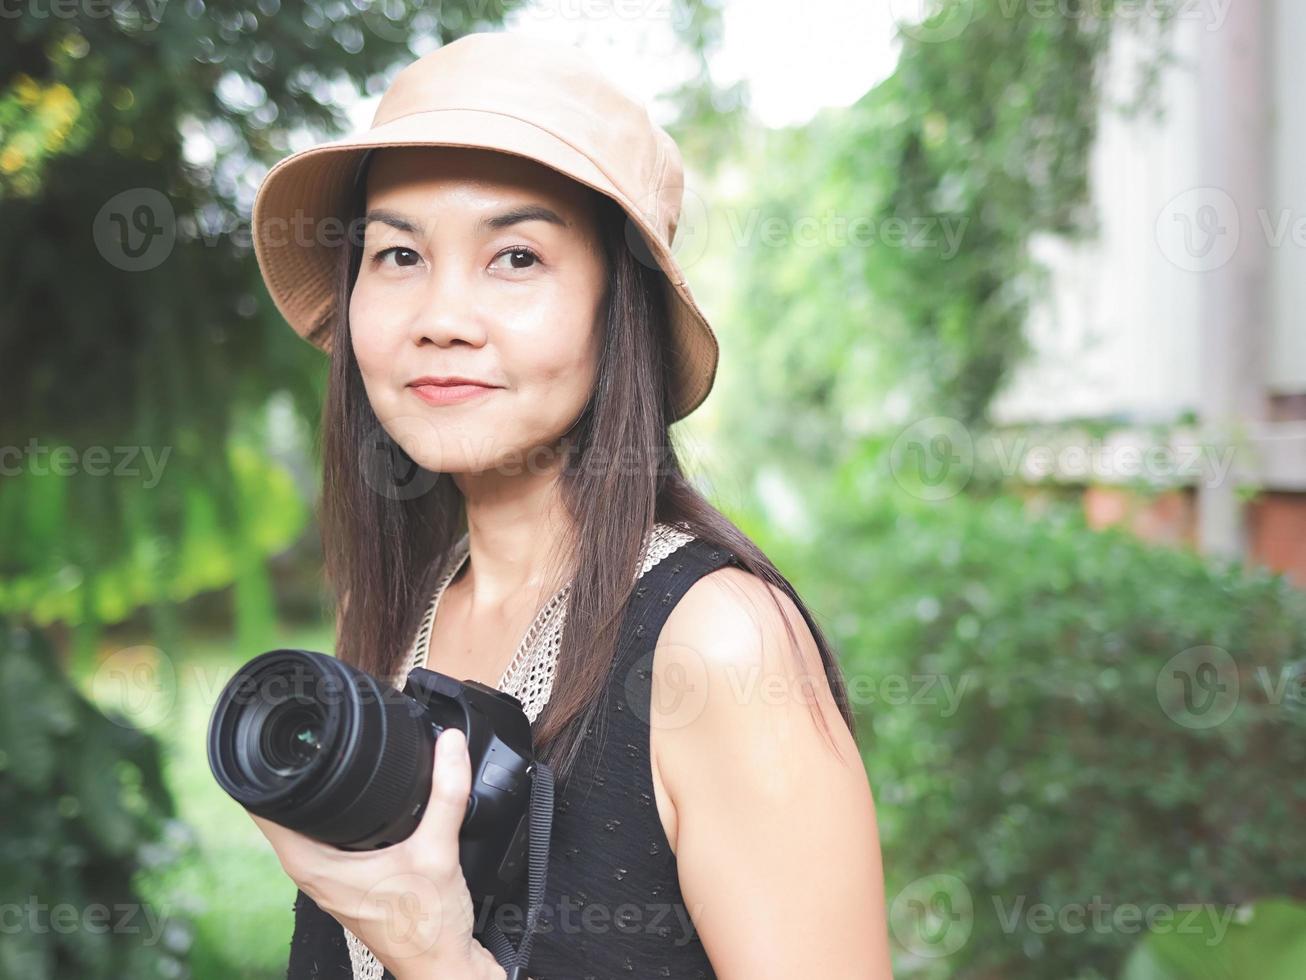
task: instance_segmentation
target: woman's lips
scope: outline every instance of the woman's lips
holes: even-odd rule
[[[462,402],[498,389],[492,387],[474,384],[438,385],[425,384],[421,385],[410,386],[411,390],[420,398],[431,405],[447,405]]]

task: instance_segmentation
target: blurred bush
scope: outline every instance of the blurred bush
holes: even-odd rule
[[[62,673],[41,632],[24,630],[0,619],[0,850],[0,880],[4,888],[4,937],[0,945],[0,980],[68,980],[173,978],[184,975],[184,958],[190,945],[190,925],[185,915],[145,901],[140,886],[151,870],[176,860],[184,845],[170,795],[164,786],[158,742],[120,719],[110,719],[82,697]]]
[[[1057,909],[1085,904],[1242,903],[1267,894],[1299,894],[1306,870],[1299,832],[1306,809],[1303,678],[1306,673],[1306,597],[1277,576],[1236,566],[1218,567],[1188,552],[1151,547],[1121,532],[1090,530],[1077,508],[1055,506],[1041,517],[1013,496],[922,501],[865,465],[848,466],[804,551],[785,555],[817,611],[838,610],[826,623],[842,655],[862,732],[865,760],[877,797],[895,939],[911,950],[906,975],[1112,977],[1139,930],[1040,928],[1029,912],[1039,902]],[[920,930],[940,915],[944,926],[927,938]]]

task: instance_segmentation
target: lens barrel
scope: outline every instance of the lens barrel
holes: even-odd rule
[[[422,704],[334,657],[310,651],[282,649],[262,654],[246,664],[223,690],[211,719],[208,747],[210,765],[221,788],[251,812],[342,849],[359,850],[385,846],[408,837],[415,828],[430,793],[432,753],[439,730]]]
[[[401,692],[333,656],[313,651],[280,648],[255,657],[239,670],[220,694],[211,717],[208,736],[209,764],[220,787],[250,812],[344,850],[376,849],[406,840],[418,826],[431,795],[435,740],[448,727],[458,727],[466,736],[472,783],[459,836],[459,858],[469,891],[476,900],[510,895],[524,877],[530,839],[530,799],[536,771],[530,723],[518,699],[474,680],[460,680],[422,667],[411,670]]]

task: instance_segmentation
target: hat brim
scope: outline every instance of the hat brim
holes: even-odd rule
[[[441,109],[402,116],[357,135],[327,142],[292,154],[271,167],[260,186],[252,210],[252,236],[257,261],[272,300],[292,328],[304,339],[323,338],[316,346],[329,351],[329,322],[334,313],[338,251],[346,241],[342,218],[361,155],[371,149],[396,146],[469,147],[514,154],[539,162],[615,200],[641,231],[644,244],[665,275],[672,342],[671,360],[673,421],[685,417],[702,403],[711,389],[719,353],[716,337],[694,299],[675,259],[640,209],[627,199],[591,159],[558,136],[534,124],[504,113],[467,109]]]

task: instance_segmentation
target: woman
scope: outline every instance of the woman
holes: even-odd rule
[[[531,937],[529,976],[542,980],[596,976],[890,978],[876,818],[838,665],[816,622],[774,565],[685,479],[667,429],[706,398],[715,372],[717,345],[670,251],[682,202],[681,159],[672,139],[573,48],[511,33],[470,34],[411,64],[391,83],[368,133],[296,153],[270,170],[254,206],[255,247],[268,289],[293,328],[332,355],[323,426],[323,528],[328,576],[342,597],[336,656],[399,685],[415,665],[516,693],[531,718],[535,747],[557,776],[545,906]],[[525,899],[475,909],[458,866],[458,834],[472,780],[465,741],[452,729],[438,740],[431,802],[414,837],[376,852],[345,853],[255,817],[298,889],[290,977],[505,977],[482,941],[488,916],[509,939],[520,937]]]

